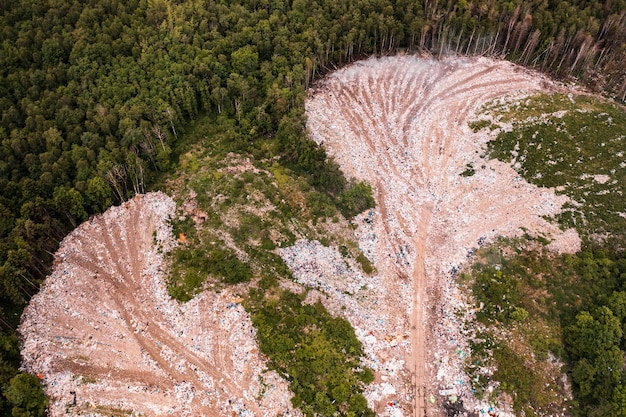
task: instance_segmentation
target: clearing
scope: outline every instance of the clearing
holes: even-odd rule
[[[258,349],[252,324],[240,301],[225,291],[219,294],[207,291],[181,306],[167,294],[162,251],[173,246],[173,235],[167,221],[175,212],[175,202],[163,193],[153,193],[134,198],[120,207],[115,207],[83,224],[66,237],[56,255],[54,271],[25,310],[20,331],[24,338],[22,353],[26,370],[40,376],[51,399],[50,416],[81,415],[232,415],[293,415],[287,383],[274,372],[267,370]]]
[[[404,56],[360,61],[328,76],[313,88],[306,103],[310,136],[328,150],[348,176],[368,181],[374,188],[377,208],[354,218],[360,248],[376,267],[377,273],[366,277],[355,263],[346,261],[335,247],[326,247],[314,241],[299,240],[294,246],[277,250],[301,284],[311,287],[310,301],[322,300],[328,310],[349,320],[365,350],[364,364],[375,370],[375,380],[364,393],[369,405],[380,415],[441,415],[448,398],[460,399],[468,411],[483,411],[488,405],[475,399],[463,366],[467,343],[460,334],[463,321],[454,315],[463,298],[453,276],[479,246],[502,236],[517,236],[527,233],[551,240],[549,247],[557,251],[575,252],[581,245],[575,230],[563,231],[545,219],[556,215],[568,200],[551,190],[526,183],[509,164],[484,158],[487,142],[495,133],[484,130],[473,132],[468,125],[482,105],[495,99],[518,100],[532,94],[563,89],[541,75],[506,62],[480,58],[447,58],[439,60]],[[63,241],[55,259],[54,271],[25,310],[21,327],[25,370],[40,375],[51,401],[50,415],[254,415],[258,416],[301,415],[291,405],[287,382],[266,367],[248,314],[229,290],[203,292],[182,306],[168,296],[163,254],[175,245],[168,221],[175,213],[175,203],[162,192],[137,197],[81,225]]]

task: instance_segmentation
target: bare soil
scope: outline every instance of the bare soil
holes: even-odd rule
[[[165,415],[196,416],[254,415],[259,416],[294,415],[286,382],[274,372],[268,371],[258,349],[250,319],[237,299],[226,291],[219,294],[208,291],[182,306],[169,297],[165,284],[163,253],[175,243],[167,219],[174,214],[175,203],[162,192],[137,197],[119,207],[115,207],[83,224],[65,238],[56,256],[54,270],[25,311],[20,329],[23,339],[22,352],[25,370],[41,376],[46,393],[51,397],[50,415],[134,415],[157,416]]]
[[[542,189],[525,182],[508,164],[484,158],[485,143],[491,138],[487,131],[473,132],[468,125],[482,105],[494,99],[518,100],[531,94],[556,90],[557,86],[543,76],[506,62],[480,58],[447,58],[440,60],[405,56],[359,61],[328,76],[311,90],[306,104],[309,134],[337,161],[348,176],[368,181],[374,187],[377,206],[366,223],[363,216],[357,219],[362,248],[377,267],[376,287],[364,298],[381,296],[375,308],[344,307],[345,314],[357,329],[372,359],[383,363],[368,399],[379,414],[420,416],[443,414],[442,402],[452,393],[477,413],[482,407],[471,395],[460,352],[466,347],[466,341],[460,340],[462,323],[454,319],[455,303],[463,300],[452,276],[481,244],[492,242],[499,236],[518,236],[525,232],[548,236],[553,250],[573,252],[581,247],[576,231],[561,232],[557,226],[545,220],[559,211],[566,199],[549,189]],[[409,335],[409,343],[399,343],[381,353],[382,345],[374,343],[385,335]],[[374,315],[376,321],[385,323],[384,329],[359,330],[368,314]],[[403,369],[390,376],[384,372],[386,363],[403,363]],[[474,174],[461,175],[469,166]]]

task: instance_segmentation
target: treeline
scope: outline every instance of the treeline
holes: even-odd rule
[[[290,1],[246,0],[242,1],[104,0],[90,1],[4,0],[0,2],[0,260],[0,322],[5,335],[13,335],[22,309],[48,271],[59,240],[72,228],[91,215],[146,189],[162,172],[169,170],[179,147],[178,130],[184,129],[185,122],[206,111],[232,131],[233,146],[249,151],[262,149],[260,141],[277,141],[272,149],[320,190],[337,197],[349,186],[336,165],[327,161],[325,151],[306,139],[304,124],[305,89],[321,74],[367,55],[393,53],[402,50],[427,52],[500,55],[559,75],[580,77],[625,99],[626,83],[624,74],[626,29],[625,2],[616,0],[604,2],[440,1],[413,2],[408,0]],[[3,351],[0,384],[5,387],[18,368],[14,357]]]

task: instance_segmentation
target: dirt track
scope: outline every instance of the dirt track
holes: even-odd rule
[[[153,242],[159,242],[165,250],[173,244],[172,233],[165,221],[174,213],[174,202],[161,192],[137,197],[120,207],[115,207],[79,227],[64,240],[57,254],[54,271],[26,309],[20,331],[24,338],[23,354],[26,370],[43,376],[46,393],[51,397],[51,415],[112,415],[126,410],[148,416],[167,415],[211,416],[252,413],[257,416],[275,416],[281,411],[293,416],[286,383],[273,372],[260,373],[266,370],[255,341],[255,332],[245,311],[227,292],[216,294],[207,292],[181,307],[169,297],[164,284],[163,259]]]
[[[445,379],[462,378],[458,375],[447,375],[438,368],[456,360],[448,351],[455,349],[441,335],[442,312],[450,311],[443,300],[448,296],[452,270],[462,264],[480,243],[491,241],[498,236],[519,236],[522,226],[532,233],[540,231],[554,239],[552,246],[555,250],[575,251],[580,243],[575,231],[562,232],[541,217],[555,214],[565,200],[550,191],[527,184],[509,165],[481,158],[488,135],[484,132],[472,133],[467,124],[482,104],[500,97],[514,98],[555,88],[546,78],[506,62],[479,58],[420,59],[413,57],[393,57],[359,62],[330,75],[313,89],[307,102],[308,128],[313,139],[322,144],[349,176],[366,180],[374,186],[378,206],[374,225],[375,249],[372,255],[382,281],[386,308],[381,310],[395,332],[410,333],[410,348],[396,349],[394,355],[406,359],[406,368],[412,376],[410,393],[403,390],[404,381],[389,382],[395,386],[394,399],[400,398],[404,412],[419,416],[436,414],[442,410],[438,405],[428,406],[427,399],[452,382],[436,379],[443,374]],[[461,176],[469,163],[476,172],[470,176]],[[388,396],[376,403],[383,403],[393,398]]]

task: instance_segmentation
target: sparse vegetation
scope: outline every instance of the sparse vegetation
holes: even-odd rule
[[[626,145],[626,111],[621,107],[585,96],[570,97],[559,94],[554,96],[540,95],[508,108],[494,107],[487,111],[501,118],[502,122],[512,123],[513,130],[499,133],[498,137],[490,142],[488,150],[490,156],[511,163],[526,180],[539,186],[555,188],[557,192],[569,196],[573,201],[565,205],[563,213],[556,218],[564,228],[575,227],[586,242],[618,239],[617,245],[622,244],[626,235],[626,187],[626,165],[624,161]]]
[[[359,252],[355,259],[360,264],[363,271],[367,274],[371,274],[376,272],[376,269],[365,255],[361,252]]]
[[[466,164],[466,169],[459,175],[466,177],[470,177],[474,175],[475,174],[475,170],[472,164]]]
[[[501,382],[502,389],[521,401],[515,405],[519,412],[524,404],[532,404],[535,411],[541,409],[542,387],[533,381],[547,381],[548,376],[540,363],[552,355],[562,359],[573,384],[575,400],[567,406],[578,415],[621,415],[624,411],[622,399],[624,373],[622,296],[625,265],[623,249],[626,233],[626,221],[622,215],[626,210],[626,168],[623,157],[625,147],[626,113],[621,107],[589,97],[557,94],[536,96],[507,107],[497,104],[485,108],[499,122],[490,125],[485,121],[470,126],[475,130],[486,127],[494,129],[505,123],[511,124],[512,129],[504,129],[489,144],[489,155],[512,164],[527,181],[543,187],[551,187],[573,199],[557,219],[563,228],[575,227],[583,238],[586,249],[579,254],[559,256],[545,252],[538,244],[550,243],[543,237],[527,238],[529,243],[517,242],[502,243],[480,251],[481,260],[473,271],[473,293],[481,307],[476,317],[490,326],[489,333],[498,334],[504,330],[515,333],[515,339],[499,339],[487,356],[493,358],[498,370],[492,376]],[[519,351],[530,350],[537,359],[531,367],[519,359]],[[473,349],[475,357],[485,360],[477,345]],[[515,323],[521,318],[525,320],[526,331]],[[502,249],[510,255],[502,256]]]
[[[472,347],[472,360],[487,363],[492,360],[497,369],[493,376],[514,399],[518,412],[530,404],[535,412],[553,406],[554,398],[545,395],[545,384],[558,393],[564,388],[550,376],[544,364],[551,355],[563,360],[573,383],[575,396],[581,415],[610,415],[621,412],[620,403],[612,400],[615,395],[619,396],[624,375],[623,342],[623,279],[626,275],[626,255],[622,252],[614,253],[586,251],[576,255],[552,255],[536,248],[532,242],[528,248],[519,241],[513,245],[523,250],[508,256],[492,257],[494,247],[479,250],[480,260],[475,267],[474,294],[481,308],[476,317],[488,325],[488,334],[482,336],[490,342],[475,343]],[[520,309],[524,310],[525,322],[521,325],[512,320]],[[498,337],[504,329],[516,336],[504,338]],[[477,375],[478,367],[469,366],[470,375]],[[563,402],[565,395],[561,394],[563,406],[575,407],[575,403]],[[478,379],[475,384],[478,391],[485,384]],[[532,352],[532,358],[528,355],[519,352]],[[500,247],[508,247],[503,242]]]
[[[478,121],[473,121],[468,124],[472,131],[477,132],[487,127],[491,127],[491,123],[487,120],[476,120]]]

